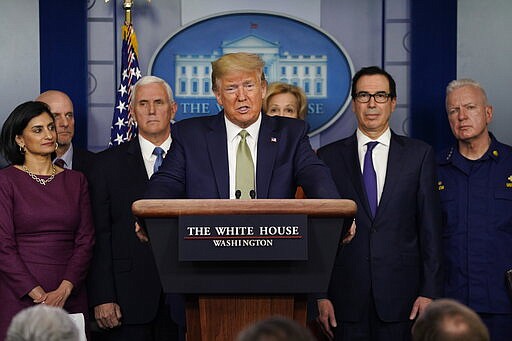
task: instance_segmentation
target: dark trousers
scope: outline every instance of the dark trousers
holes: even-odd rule
[[[409,341],[412,339],[411,334],[411,330],[413,321],[385,322],[380,319],[377,312],[373,296],[368,299],[367,309],[364,312],[362,317],[359,321],[355,322],[338,321],[338,326],[335,331],[335,341]]]
[[[480,313],[479,315],[488,329],[490,334],[490,339],[493,341],[507,341],[512,340],[512,314],[492,314]]]
[[[119,327],[108,330],[104,330],[96,331],[91,333],[91,341],[182,341],[178,325],[171,320],[169,309],[165,302],[164,295],[162,294],[157,314],[152,322],[145,324],[137,324],[131,325],[123,324]],[[182,331],[182,337],[184,335]]]

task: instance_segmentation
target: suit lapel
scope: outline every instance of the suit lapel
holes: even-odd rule
[[[226,138],[227,134],[224,119],[224,111],[221,111],[217,116],[212,119],[210,126],[210,130],[206,136],[209,155],[215,179],[219,193],[219,198],[229,199],[229,170],[227,150],[227,143]]]
[[[345,141],[348,148],[342,148],[343,158],[346,163],[346,168],[349,172],[348,178],[354,179],[353,184],[356,193],[359,198],[358,202],[362,203],[363,207],[366,212],[367,216],[371,218],[371,210],[369,206],[365,188],[364,187],[359,158],[358,151],[358,147],[356,134],[355,134]]]
[[[267,116],[262,114],[262,119],[258,139],[258,147],[256,168],[256,177],[257,197],[261,199],[268,198],[270,182],[272,175],[272,173],[268,171],[274,169],[274,165],[278,148],[278,144],[280,140],[280,131],[278,131],[275,125],[276,120],[272,120]]]
[[[140,177],[140,181],[144,181],[145,185],[149,181],[142,154],[138,138],[134,138],[132,141],[128,142],[129,144],[127,150],[128,158],[130,165],[133,165],[133,173]]]
[[[383,214],[389,201],[392,200],[393,192],[397,185],[402,173],[404,156],[405,151],[403,142],[397,135],[391,132],[391,136],[389,152],[387,165],[385,182],[383,190],[377,211],[376,219]]]

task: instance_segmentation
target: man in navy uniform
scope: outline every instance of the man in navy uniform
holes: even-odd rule
[[[443,236],[446,269],[445,278],[445,296],[453,298],[467,305],[478,313],[490,331],[492,340],[510,340],[512,336],[512,300],[506,290],[505,272],[512,267],[512,148],[500,142],[487,130],[493,116],[493,107],[489,105],[485,91],[478,82],[468,79],[462,79],[449,82],[446,91],[446,108],[451,129],[457,141],[455,145],[441,154],[438,163],[438,187],[442,203],[444,229]]]

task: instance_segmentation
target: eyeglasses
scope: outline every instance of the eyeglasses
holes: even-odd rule
[[[372,94],[371,94],[367,92],[360,92],[356,94],[355,95],[354,99],[359,102],[362,103],[368,103],[372,97],[374,98],[375,102],[380,103],[386,103],[391,95],[390,93],[387,93],[383,91]]]

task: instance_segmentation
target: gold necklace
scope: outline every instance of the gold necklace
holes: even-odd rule
[[[40,178],[29,170],[25,165],[22,165],[23,170],[34,180],[40,184],[44,186],[50,182],[54,179],[56,173],[56,169],[54,165],[52,165],[52,172],[51,176],[47,179],[42,179]]]

